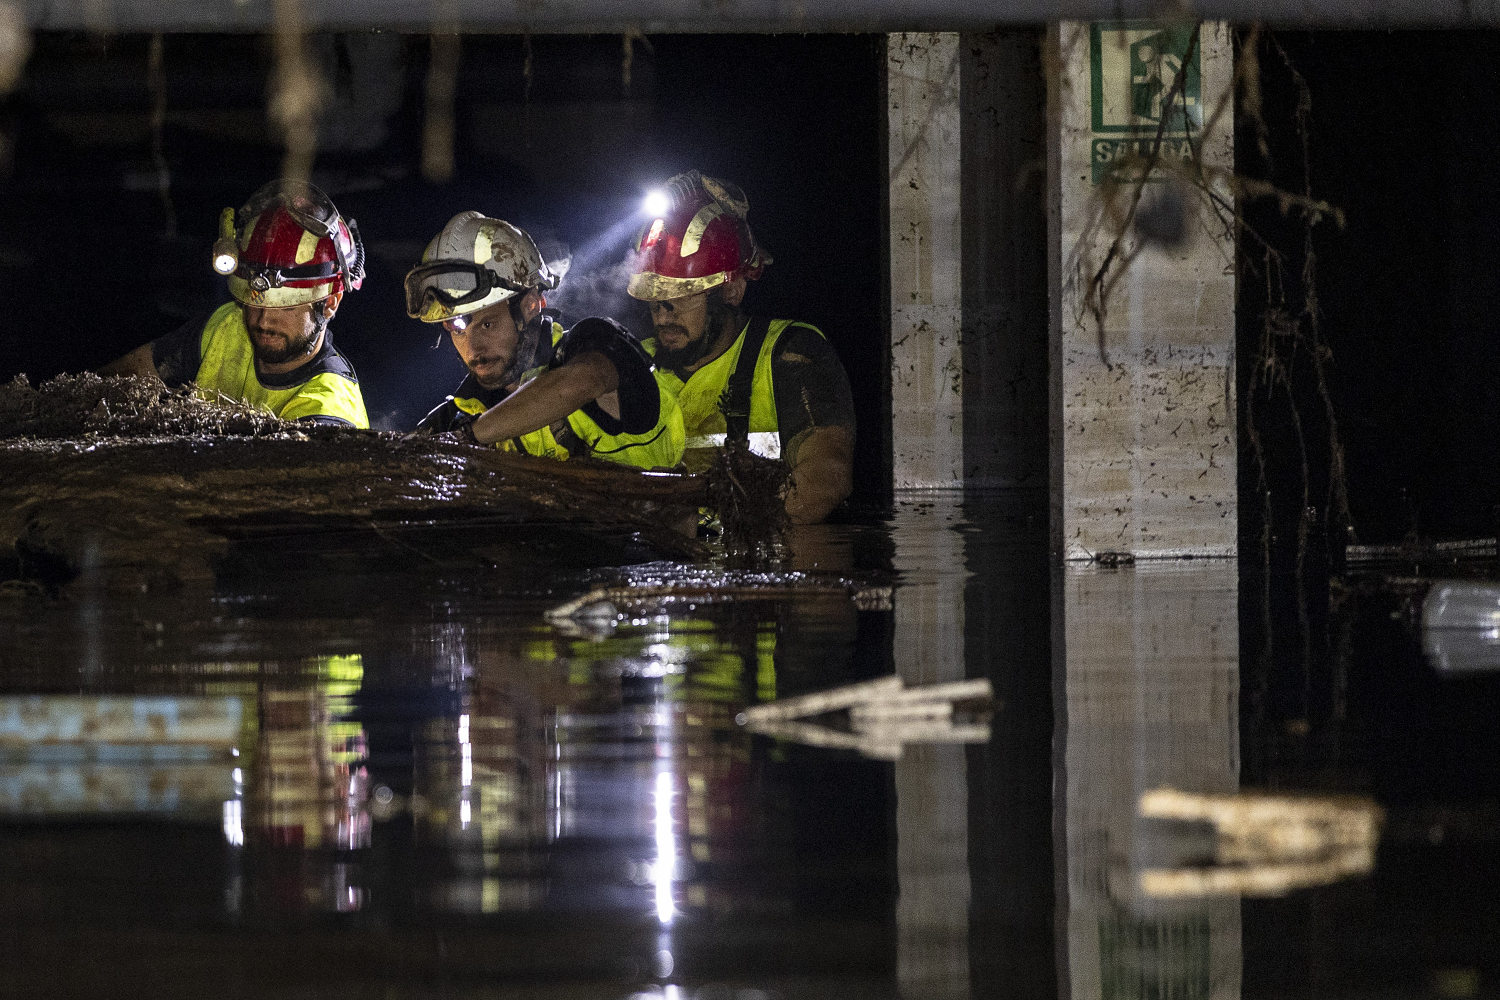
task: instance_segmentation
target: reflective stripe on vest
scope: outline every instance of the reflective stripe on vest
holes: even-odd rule
[[[754,454],[773,459],[779,459],[781,455],[780,437],[777,431],[768,432],[750,432],[748,439],[749,449]],[[698,436],[688,440],[686,447],[690,449],[720,449],[727,443],[727,433]]]
[[[231,301],[215,311],[205,325],[200,342],[201,362],[195,379],[200,397],[212,402],[222,396],[268,411],[285,420],[322,416],[340,419],[360,428],[368,428],[369,423],[359,385],[347,378],[330,372],[318,373],[303,383],[285,388],[267,388],[256,377],[253,350],[239,304]]]

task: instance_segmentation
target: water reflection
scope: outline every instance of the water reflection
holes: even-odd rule
[[[1372,982],[1373,941],[1408,940],[1419,918],[1445,932],[1414,988],[1473,989],[1496,883],[1486,869],[1500,826],[1487,776],[1498,758],[1490,708],[1495,676],[1427,669],[1405,619],[1353,592],[1337,607],[1344,662],[1320,676],[1279,666],[1261,706],[1241,716],[1240,569],[1227,562],[1060,569],[1051,562],[1034,505],[968,496],[902,505],[888,525],[821,525],[792,568],[755,577],[655,564],[557,578],[552,589],[519,588],[486,565],[457,576],[363,578],[346,552],[338,593],[282,578],[171,605],[90,604],[87,641],[69,630],[65,603],[0,606],[12,635],[0,687],[0,921],[17,935],[17,961],[0,965],[0,995],[112,997],[115,968],[165,968],[157,995],[776,998],[1215,997],[1289,995],[1328,968]],[[909,690],[982,683],[995,694],[985,739],[970,742],[900,742],[900,755],[798,741],[737,723],[749,709],[890,676]],[[573,595],[608,592],[608,614],[547,617]],[[1345,678],[1333,724],[1307,708],[1330,675]],[[52,647],[80,668],[60,671],[44,655]],[[1285,895],[1259,899],[1270,872]]]
[[[279,682],[280,665],[265,665],[269,678],[257,690],[259,730],[252,755],[245,766],[251,777],[244,810],[250,844],[316,850],[353,850],[369,846],[372,826],[369,805],[368,747],[362,725],[350,717],[364,673],[360,656],[329,656],[296,664],[291,685]]]
[[[244,699],[236,696],[160,696],[23,695],[0,697],[0,817],[57,818],[164,815],[198,818],[213,816],[235,788],[237,747],[248,743],[246,727],[254,722]]]
[[[1189,563],[1139,564],[1130,569],[1076,568],[1062,575],[1059,595],[1062,643],[1056,654],[1067,697],[1058,707],[1057,824],[1068,865],[1058,903],[1064,918],[1069,996],[1238,997],[1241,984],[1241,916],[1237,898],[1167,899],[1141,890],[1139,872],[1156,867],[1164,841],[1137,813],[1137,803],[1147,791],[1166,786],[1206,793],[1233,793],[1239,784],[1238,723],[1238,568],[1229,560]]]
[[[751,707],[736,718],[755,733],[820,747],[853,750],[867,757],[898,760],[908,744],[986,743],[991,739],[990,717],[993,706],[993,684],[986,678],[907,688],[897,675]]]
[[[1368,874],[1372,870],[1383,813],[1371,800],[1352,796],[1326,797],[1261,794],[1215,795],[1187,794],[1174,789],[1156,789],[1141,795],[1139,813],[1145,818],[1211,826],[1213,846],[1200,863],[1189,866],[1145,869],[1140,874],[1140,891],[1153,898],[1229,895],[1281,895],[1293,890]]]

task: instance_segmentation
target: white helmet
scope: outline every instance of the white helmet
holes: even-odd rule
[[[533,289],[550,290],[558,286],[562,275],[544,261],[536,244],[526,232],[509,223],[471,210],[455,215],[425,248],[421,263],[406,274],[404,284],[408,315],[424,322],[435,323],[490,307]]]

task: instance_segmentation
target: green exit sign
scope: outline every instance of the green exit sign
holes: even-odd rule
[[[1195,43],[1195,24],[1165,25],[1153,22],[1129,21],[1091,24],[1090,51],[1092,128],[1091,157],[1093,180],[1096,184],[1108,178],[1125,181],[1139,174],[1127,165],[1141,163],[1155,149],[1158,159],[1187,160],[1193,155],[1190,139],[1200,133],[1203,120],[1201,50]]]
[[[1091,26],[1091,95],[1093,132],[1108,134],[1139,133],[1181,135],[1197,132],[1202,125],[1201,49],[1193,43],[1196,25],[1165,26],[1140,22],[1098,23]],[[1173,95],[1173,86],[1179,74],[1185,75],[1181,92]]]

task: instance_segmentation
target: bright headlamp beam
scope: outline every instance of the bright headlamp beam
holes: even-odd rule
[[[643,210],[648,216],[659,217],[665,215],[670,207],[670,201],[665,191],[657,189],[648,193],[643,202]]]
[[[235,271],[238,261],[238,248],[234,210],[226,208],[220,213],[219,232],[212,247],[212,266],[218,274],[227,275]]]

